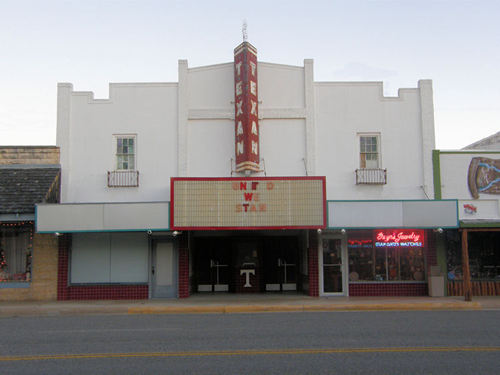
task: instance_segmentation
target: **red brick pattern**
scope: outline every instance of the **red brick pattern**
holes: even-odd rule
[[[310,229],[309,234],[308,259],[309,290],[308,292],[309,296],[319,297],[319,276],[318,245],[318,235],[316,231]]]
[[[66,235],[59,237],[58,277],[57,294],[57,300],[97,300],[110,299],[114,300],[123,299],[148,299],[148,285],[99,285],[77,286],[70,286],[68,283],[68,273],[69,251],[71,244],[71,235]]]
[[[58,265],[57,288],[57,300],[68,300],[68,264],[69,260],[68,255],[69,249],[71,245],[71,235],[64,235],[59,237],[58,246],[59,250],[58,259]]]
[[[129,300],[146,299],[148,298],[148,285],[97,285],[93,286],[72,286],[68,288],[68,300],[116,300],[125,299]]]
[[[188,247],[187,234],[183,234],[179,239],[179,247],[178,282],[178,298],[185,298],[189,297],[190,293],[189,287],[190,283],[189,276],[189,251]]]
[[[352,296],[428,296],[428,287],[427,283],[361,283],[359,284],[349,284],[349,295]]]

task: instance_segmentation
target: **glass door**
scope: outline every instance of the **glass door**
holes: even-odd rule
[[[321,258],[322,260],[322,290],[324,294],[344,294],[343,259],[343,238],[326,238],[322,240]]]
[[[266,291],[296,291],[298,282],[298,271],[299,267],[298,260],[298,246],[296,237],[276,237],[274,238],[268,238],[264,240],[263,263],[263,269]]]
[[[198,292],[229,292],[230,272],[231,252],[224,238],[197,238],[195,246],[194,262],[193,260],[197,289]]]

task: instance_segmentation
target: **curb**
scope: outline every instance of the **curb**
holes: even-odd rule
[[[373,304],[341,304],[319,305],[234,305],[212,306],[183,306],[185,307],[174,306],[129,307],[127,313],[130,314],[193,314],[216,313],[220,314],[231,313],[248,313],[271,312],[317,312],[365,311],[439,311],[462,310],[483,310],[481,303],[475,302],[456,303],[413,303]]]

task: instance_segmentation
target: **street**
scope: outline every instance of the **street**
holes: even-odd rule
[[[448,311],[432,312],[403,311],[393,312],[258,313],[254,314],[117,315],[92,315],[0,318],[0,374],[187,374],[330,374],[334,373],[353,374],[498,374],[500,353],[500,311]]]

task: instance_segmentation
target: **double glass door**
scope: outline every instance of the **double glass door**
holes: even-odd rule
[[[197,282],[197,291],[202,292],[228,292],[230,286],[231,252],[227,245],[226,241],[217,241],[213,239],[206,239],[203,243],[204,246],[196,252],[194,264]]]
[[[322,292],[325,294],[344,294],[344,269],[343,258],[344,248],[343,244],[345,240],[341,237],[335,238],[326,238],[322,239],[322,247],[321,251],[322,265]]]
[[[277,238],[267,239],[265,242],[263,255],[264,259],[264,269],[265,291],[296,291],[298,284],[299,255],[297,240],[295,237],[281,237]]]
[[[300,252],[298,236],[269,236],[251,237],[245,236],[223,237],[213,237],[199,237],[194,239],[193,261],[193,279],[194,289],[198,292],[222,292],[245,293],[300,291]]]

